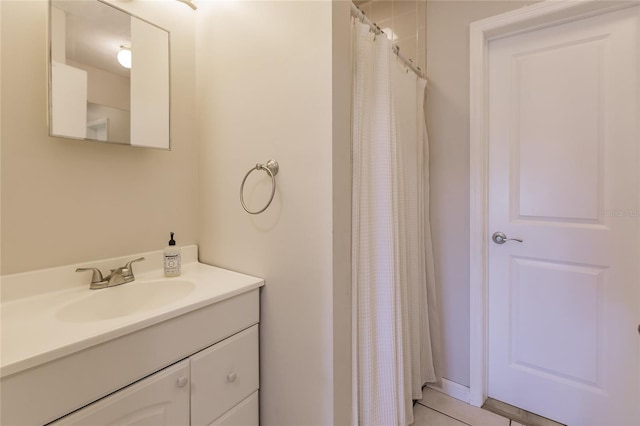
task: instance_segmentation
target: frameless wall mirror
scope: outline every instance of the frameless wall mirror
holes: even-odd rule
[[[170,149],[170,129],[169,32],[155,25],[132,15],[101,0],[50,0],[50,26],[49,127],[51,136],[91,140],[151,148]]]

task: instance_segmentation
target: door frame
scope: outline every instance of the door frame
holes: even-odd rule
[[[492,40],[616,10],[639,5],[640,0],[627,0],[616,2],[593,0],[574,1],[570,0],[549,0],[536,4],[475,22],[470,24],[470,279],[470,375],[469,404],[480,407],[487,399],[488,377],[487,372],[488,350],[488,247],[489,240],[488,219],[488,177],[489,173],[488,156],[488,64],[488,43]]]

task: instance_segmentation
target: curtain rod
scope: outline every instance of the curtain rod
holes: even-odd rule
[[[354,3],[351,3],[351,14],[354,18],[358,19],[362,22],[370,27],[370,31],[378,35],[383,33],[379,26],[374,23],[366,16],[364,12],[357,7]],[[416,74],[421,78],[424,78],[424,74],[422,70],[414,63],[412,59],[406,57],[400,52],[400,48],[398,45],[394,45],[392,49],[393,53],[402,61]]]

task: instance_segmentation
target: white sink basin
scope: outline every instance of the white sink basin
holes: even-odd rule
[[[58,309],[55,315],[57,319],[67,322],[84,323],[91,321],[98,321],[111,319],[153,310],[178,301],[192,292],[197,287],[193,281],[169,279],[166,280],[134,282],[99,290],[88,290],[88,295]]]

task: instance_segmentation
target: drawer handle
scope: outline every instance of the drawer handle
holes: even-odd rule
[[[183,388],[188,382],[188,378],[184,376],[182,376],[177,379],[177,383],[178,387]]]
[[[237,376],[238,375],[234,372],[232,372],[227,375],[227,381],[230,382],[234,382],[236,380]]]

